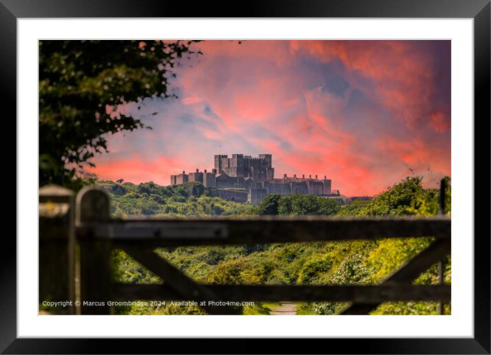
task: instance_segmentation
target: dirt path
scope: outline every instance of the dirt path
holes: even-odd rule
[[[279,302],[281,303],[277,306],[272,306],[271,308],[270,315],[296,315],[297,313],[297,306],[295,303],[287,302]]]

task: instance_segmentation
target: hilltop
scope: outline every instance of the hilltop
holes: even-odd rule
[[[251,205],[228,201],[213,195],[212,189],[204,187],[202,183],[192,182],[175,186],[163,186],[150,182],[138,184],[134,184],[130,182],[116,182],[104,180],[96,183],[107,190],[111,196],[111,213],[116,217],[140,216],[163,217],[218,216],[255,214],[254,209]]]

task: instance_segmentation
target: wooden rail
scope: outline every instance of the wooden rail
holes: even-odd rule
[[[350,286],[284,286],[272,285],[268,286],[244,285],[208,285],[202,287],[217,296],[216,300],[237,302],[242,301],[259,301],[276,302],[280,301],[325,302],[352,302],[371,305],[372,304],[396,300],[401,301],[451,301],[450,288],[446,285],[429,285],[393,284],[391,285],[369,286],[354,285]],[[113,284],[113,293],[116,300],[179,300],[198,300],[194,297],[179,296],[174,290],[173,286],[165,285],[147,285]]]
[[[73,197],[62,199],[50,187],[41,194],[40,203],[68,203],[71,216],[76,216],[75,223],[71,217],[62,229],[40,228],[41,244],[57,235],[59,240],[65,240],[64,248],[71,261],[76,254],[77,277],[67,277],[68,289],[73,290],[78,284],[76,292],[71,291],[67,299],[80,301],[81,305],[74,310],[79,314],[110,314],[112,308],[103,304],[107,301],[158,300],[193,300],[201,303],[202,308],[210,314],[237,314],[237,308],[230,306],[215,306],[216,301],[232,302],[255,301],[352,302],[351,306],[342,314],[367,314],[383,301],[432,301],[447,302],[451,301],[450,286],[442,284],[436,285],[413,285],[412,281],[429,268],[444,258],[450,252],[451,220],[445,217],[419,218],[350,218],[304,217],[287,218],[273,217],[174,219],[139,219],[123,220],[110,218],[110,198],[103,189],[95,187],[84,188],[77,196],[75,207]],[[411,238],[416,237],[434,237],[435,241],[428,248],[401,267],[381,285],[365,286],[354,285],[274,286],[216,285],[202,285],[197,283],[154,252],[156,247],[320,242],[363,239],[370,240],[385,238]],[[146,268],[164,280],[164,285],[140,285],[113,283],[111,276],[110,253],[115,248],[121,249]],[[41,282],[41,295],[54,286],[51,281]],[[52,218],[41,214],[41,220]],[[93,307],[94,302],[101,306]],[[41,248],[40,253],[47,252]]]
[[[166,247],[170,246],[259,244],[332,241],[366,239],[426,237],[430,236],[445,239],[450,239],[451,224],[450,219],[441,217],[433,218],[377,218],[363,219],[359,218],[297,217],[292,218],[272,217],[258,217],[251,218],[221,218],[138,220],[110,220],[106,222],[88,223],[78,223],[77,228],[77,235],[79,239],[108,240],[119,243],[133,243]]]

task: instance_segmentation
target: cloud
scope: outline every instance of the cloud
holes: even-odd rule
[[[174,84],[179,90],[179,99],[146,99],[139,111],[131,104],[123,108],[154,128],[109,137],[109,149],[113,152],[97,157],[95,172],[102,178],[123,178],[137,182],[152,180],[162,184],[169,184],[169,174],[187,170],[212,168],[214,154],[243,153],[249,155],[272,153],[276,176],[289,174],[327,176],[333,180],[333,187],[348,195],[376,194],[408,175],[418,173],[426,176],[426,182],[434,186],[439,178],[450,173],[450,41],[243,41],[241,45],[234,41],[209,41],[198,44],[204,54],[179,68]]]

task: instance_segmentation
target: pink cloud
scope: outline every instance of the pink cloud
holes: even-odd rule
[[[445,114],[441,111],[437,111],[430,114],[430,118],[429,127],[440,133],[446,132],[450,130],[450,122],[445,118]]]
[[[436,74],[433,66],[440,64],[435,62],[436,58],[427,50],[426,43],[421,44],[416,41],[331,41],[327,44],[321,41],[291,41],[292,52],[306,52],[324,61],[340,60],[348,69],[348,75],[351,75],[351,80],[356,81],[354,76],[358,75],[362,78],[369,78],[380,84],[375,89],[368,92],[381,100],[385,106],[393,111],[396,116],[404,119],[408,127],[412,128],[421,120],[430,115],[433,108],[432,96],[442,88],[433,80]],[[449,113],[441,119],[448,122],[450,118]],[[363,87],[358,79],[358,84]]]
[[[348,195],[376,194],[408,175],[419,173],[425,175],[427,183],[434,187],[439,177],[450,174],[450,45],[445,42],[418,41],[259,41],[207,41],[198,44],[204,55],[180,68],[175,85],[180,91],[178,100],[145,100],[140,111],[130,104],[125,109],[153,127],[152,131],[142,130],[109,138],[110,154],[97,156],[95,172],[105,178],[123,178],[137,182],[152,180],[157,183],[169,184],[169,175],[185,170],[212,169],[214,154],[243,153],[249,155],[272,152],[276,175],[290,174],[327,176],[333,180],[333,187]]]
[[[175,172],[172,167],[177,166],[181,166],[189,171],[190,166],[184,161],[178,159],[161,156],[148,161],[141,157],[133,157],[129,159],[112,159],[107,162],[99,164],[96,168],[87,168],[87,170],[96,173],[101,180],[110,180],[114,181],[122,178],[127,181],[138,183],[153,181],[163,182],[162,177],[168,176],[169,181],[165,184],[170,184],[170,175]]]

